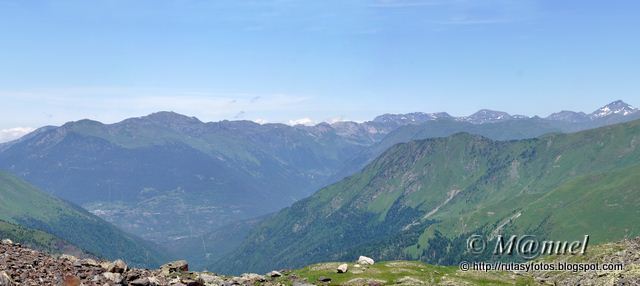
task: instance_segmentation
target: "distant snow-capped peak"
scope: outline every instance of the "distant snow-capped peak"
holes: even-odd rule
[[[600,118],[607,117],[613,115],[619,115],[626,116],[638,112],[639,110],[621,100],[619,100],[611,103],[602,107],[590,114],[590,118]]]

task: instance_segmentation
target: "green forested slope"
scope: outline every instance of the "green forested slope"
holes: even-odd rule
[[[6,173],[0,173],[0,220],[13,224],[17,224],[33,230],[20,233],[26,241],[30,239],[44,245],[53,239],[41,232],[45,232],[62,239],[90,253],[109,259],[122,258],[133,264],[140,265],[156,265],[168,259],[158,248],[140,239],[125,233],[103,220],[78,207],[44,193],[18,178]],[[10,225],[4,224],[8,228],[16,228]],[[33,235],[38,237],[29,237]]]
[[[511,233],[530,234],[557,239],[577,239],[588,233],[594,243],[609,241],[640,234],[640,199],[640,182],[637,175],[640,170],[640,121],[627,123],[571,134],[555,134],[527,140],[501,142],[466,134],[395,145],[357,174],[321,190],[309,198],[299,202],[263,222],[249,237],[241,247],[210,268],[217,271],[258,271],[276,267],[293,267],[320,261],[350,260],[360,254],[382,259],[420,259],[428,262],[446,264],[455,263],[464,257],[465,239],[471,234]]]
[[[64,240],[53,235],[42,231],[28,228],[0,220],[0,239],[9,239],[15,242],[20,243],[30,248],[44,251],[53,254],[60,254],[65,253],[80,256],[86,254],[80,249]]]

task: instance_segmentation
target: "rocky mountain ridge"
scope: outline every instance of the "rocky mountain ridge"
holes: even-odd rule
[[[430,113],[418,112],[403,114],[386,114],[376,117],[372,122],[389,123],[393,123],[399,125],[418,124],[430,121],[446,119],[477,124],[482,124],[499,122],[517,119],[524,119],[539,118],[547,120],[571,123],[601,120],[605,118],[615,117],[636,116],[640,114],[640,109],[634,107],[621,100],[616,100],[596,110],[589,114],[582,112],[569,111],[565,110],[555,113],[543,118],[536,116],[531,117],[523,115],[512,115],[506,112],[487,109],[482,109],[470,115],[457,117],[451,115],[445,112]]]

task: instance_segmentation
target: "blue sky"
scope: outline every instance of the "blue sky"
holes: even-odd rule
[[[454,115],[467,115],[481,108],[501,110],[516,114],[545,116],[552,112],[565,109],[589,112],[613,100],[622,99],[633,105],[640,105],[640,2],[636,1],[377,0],[363,1],[309,1],[275,0],[250,1],[156,0],[122,1],[42,1],[0,0],[0,130],[21,127],[35,127],[85,118],[111,122],[160,110],[170,110],[196,116],[205,121],[240,119],[286,122],[306,118],[316,121],[343,119],[366,120],[382,113],[429,112],[446,111]]]

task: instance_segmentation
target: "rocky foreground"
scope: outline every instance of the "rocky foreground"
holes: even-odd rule
[[[624,270],[599,272],[533,272],[529,273],[509,272],[491,272],[471,271],[463,272],[454,266],[436,266],[413,261],[392,261],[378,263],[367,257],[361,257],[353,263],[334,262],[311,265],[301,269],[273,271],[264,275],[254,274],[244,274],[240,276],[227,276],[206,272],[191,272],[186,261],[176,261],[166,264],[155,270],[131,268],[122,260],[110,261],[100,261],[88,258],[81,259],[70,255],[52,256],[20,245],[5,239],[0,242],[0,286],[27,285],[52,285],[69,286],[92,285],[135,285],[139,286],[166,285],[210,286],[252,285],[273,286],[349,285],[358,286],[407,285],[640,285],[640,237],[629,240],[596,246],[585,256],[547,257],[540,260],[547,261],[621,263],[625,265]]]
[[[110,261],[99,261],[89,258],[81,259],[68,255],[54,257],[44,253],[24,247],[19,244],[5,239],[0,244],[0,286],[17,285],[54,285],[69,286],[92,285],[124,285],[141,286],[164,285],[185,285],[189,286],[230,285],[311,285],[290,276],[291,284],[283,284],[274,280],[279,279],[284,275],[278,272],[273,272],[268,275],[244,274],[238,277],[220,276],[212,273],[200,272],[190,272],[186,261],[176,261],[164,265],[159,269],[154,270],[131,268],[122,260]]]

